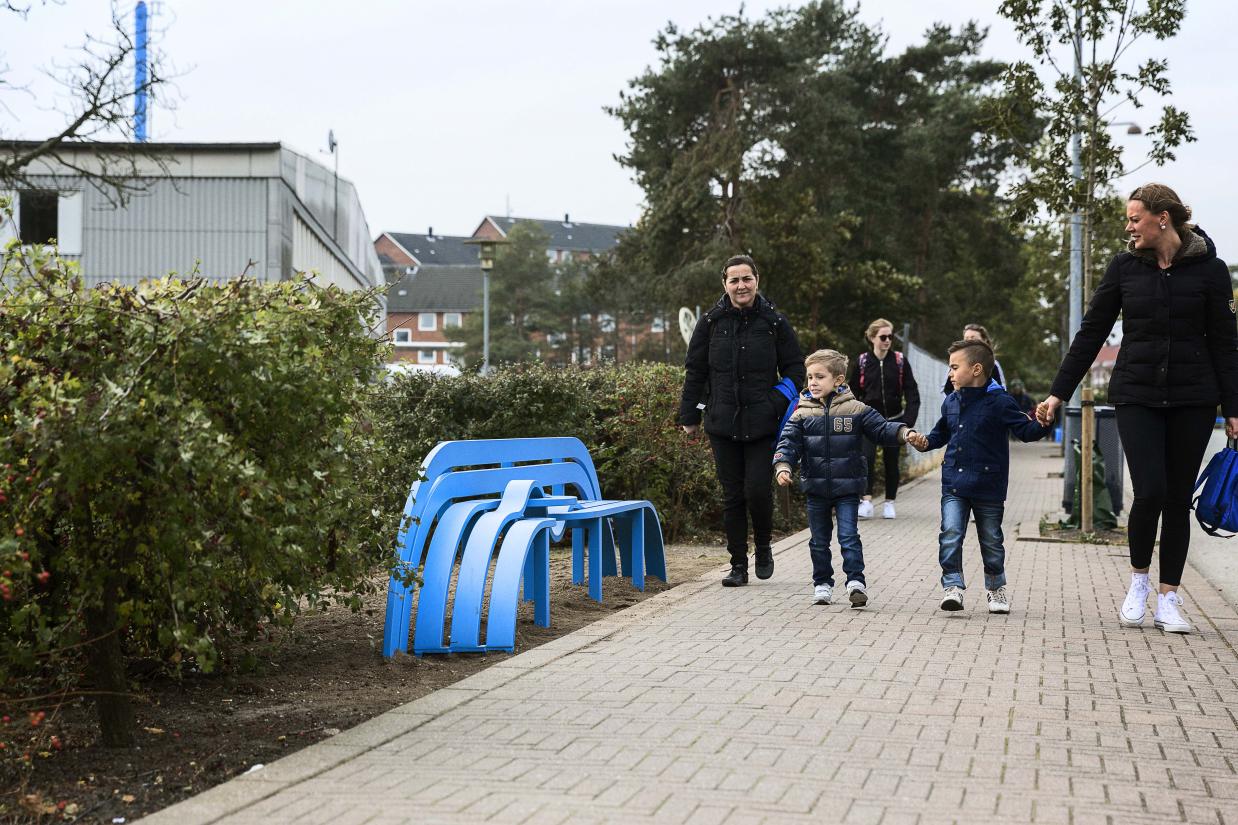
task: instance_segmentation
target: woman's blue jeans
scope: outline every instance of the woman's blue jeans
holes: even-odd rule
[[[1005,501],[981,501],[943,493],[941,504],[941,530],[939,540],[939,559],[942,570],[941,584],[943,588],[955,587],[965,589],[962,561],[962,548],[970,513],[974,512],[984,571],[986,589],[995,590],[1006,584],[1004,564],[1005,553],[1002,526]]]
[[[833,530],[832,510],[837,510],[838,538],[841,549],[843,569],[847,582],[856,581],[865,584],[863,552],[858,526],[859,495],[854,495],[831,499],[810,494],[807,498],[807,512],[811,536],[809,542],[814,585],[828,584],[832,587],[835,583],[831,557],[830,543]]]

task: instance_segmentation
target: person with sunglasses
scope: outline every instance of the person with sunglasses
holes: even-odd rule
[[[851,367],[847,383],[858,400],[874,409],[886,420],[914,426],[920,406],[920,393],[908,360],[902,352],[892,352],[893,326],[889,319],[879,318],[868,325],[865,335],[873,351],[860,354]],[[896,518],[895,505],[900,477],[899,465],[901,450],[899,446],[883,447],[885,498],[882,515],[888,519]],[[866,494],[860,502],[858,518],[867,519],[874,516],[873,494],[876,480],[876,443],[865,439],[864,446],[868,477]]]

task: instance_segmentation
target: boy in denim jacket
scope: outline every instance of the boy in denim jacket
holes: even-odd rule
[[[830,604],[834,582],[830,545],[832,531],[831,510],[837,513],[839,541],[848,597],[853,608],[863,607],[868,600],[864,570],[863,552],[857,524],[860,499],[868,487],[867,463],[862,449],[865,437],[888,447],[906,442],[909,430],[904,424],[886,421],[875,409],[857,400],[844,382],[849,358],[834,350],[819,350],[806,358],[807,386],[780,436],[774,456],[776,480],[782,486],[790,485],[792,469],[799,464],[802,488],[807,498],[807,510],[811,536],[809,545],[813,568],[814,603]]]
[[[994,351],[981,340],[957,341],[949,349],[949,376],[956,390],[943,401],[941,418],[929,435],[914,434],[907,441],[922,452],[948,445],[942,469],[941,529],[939,539],[939,557],[944,595],[939,607],[947,611],[962,610],[965,585],[962,569],[962,545],[970,512],[974,513],[983,562],[988,612],[1005,614],[1010,612],[1010,594],[1006,585],[1002,523],[1008,483],[1009,461],[1008,432],[1025,442],[1039,440],[1051,431],[1024,412],[1000,384],[990,379],[994,363]]]

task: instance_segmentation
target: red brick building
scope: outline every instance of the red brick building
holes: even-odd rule
[[[452,370],[452,352],[461,346],[448,340],[444,330],[460,324],[469,313],[482,310],[482,274],[478,264],[478,247],[465,242],[476,239],[502,240],[517,223],[532,223],[548,236],[547,257],[553,264],[572,258],[584,258],[613,248],[626,227],[572,222],[567,214],[562,221],[492,216],[484,217],[470,237],[434,235],[432,227],[426,234],[384,232],[373,242],[391,289],[388,294],[388,330],[394,344],[392,361],[423,369]]]

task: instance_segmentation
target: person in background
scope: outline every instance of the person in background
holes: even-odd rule
[[[962,341],[982,341],[996,353],[996,347],[988,332],[984,326],[971,322],[964,327]],[[995,359],[991,379],[996,381],[1001,387],[1006,388],[1006,382],[999,361]],[[955,390],[948,372],[942,389],[943,394],[948,395]]]
[[[1037,403],[1027,394],[1023,382],[1019,379],[1012,379],[1007,387],[1008,391],[1022,412],[1029,413],[1034,412]]]
[[[748,521],[751,514],[757,578],[768,579],[774,570],[771,542],[773,525],[772,455],[780,424],[790,401],[774,387],[783,377],[791,379],[797,391],[804,386],[805,370],[801,349],[792,326],[758,290],[759,275],[755,261],[747,255],[732,256],[722,268],[723,295],[695,326],[686,355],[686,372],[678,419],[683,431],[692,435],[700,428],[704,408],[704,428],[709,437],[723,494],[723,522],[732,569],[721,583],[728,588],[748,584]]]
[[[893,325],[888,319],[878,318],[868,325],[865,335],[872,349],[859,355],[851,368],[846,382],[857,400],[871,407],[887,420],[914,426],[919,411],[920,395],[910,364],[904,353],[892,351]],[[884,519],[896,518],[895,503],[900,479],[901,446],[882,446],[884,464],[885,500],[882,513]],[[864,447],[868,475],[866,493],[859,504],[858,517],[865,520],[874,516],[874,506],[872,500],[876,482],[876,442],[865,439]]]

